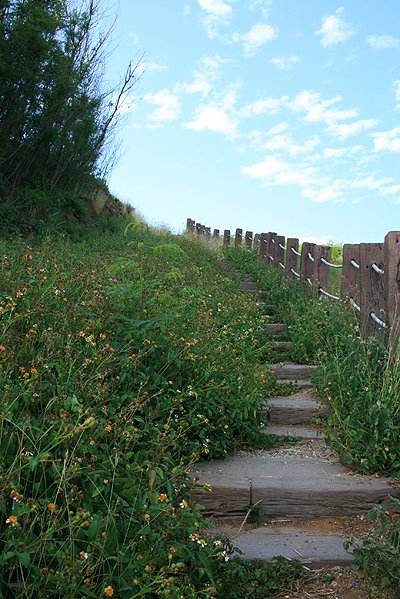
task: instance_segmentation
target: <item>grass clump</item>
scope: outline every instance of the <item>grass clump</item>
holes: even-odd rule
[[[28,241],[17,239],[0,241],[0,382],[2,393],[0,420],[0,597],[14,598],[31,597],[194,597],[221,596],[232,544],[208,537],[203,531],[210,525],[190,501],[191,480],[185,475],[195,460],[226,456],[242,443],[257,442],[261,437],[258,407],[273,385],[270,370],[256,367],[266,347],[262,328],[257,324],[261,314],[254,301],[237,291],[239,285],[225,275],[220,254],[195,240],[153,232],[144,225],[131,224],[125,232],[84,233],[82,241],[72,242],[65,236]]]

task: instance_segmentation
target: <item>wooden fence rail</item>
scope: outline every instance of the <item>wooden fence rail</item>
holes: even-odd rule
[[[341,299],[349,302],[359,312],[361,332],[363,338],[384,330],[389,333],[388,339],[392,345],[396,345],[400,335],[400,231],[387,232],[383,243],[343,244],[343,261],[341,265],[331,263],[331,247],[303,241],[300,252],[299,238],[286,238],[273,232],[254,234],[247,230],[243,236],[243,229],[238,228],[233,235],[228,229],[223,232],[223,245],[227,247],[233,245],[237,248],[258,252],[265,264],[282,270],[286,277],[297,279],[306,285],[312,286],[315,291],[335,301]],[[187,232],[209,239],[211,229],[189,218],[187,222]],[[335,268],[341,268],[340,298],[329,291],[329,279],[330,271]],[[220,234],[219,229],[214,229],[213,240],[219,241]]]

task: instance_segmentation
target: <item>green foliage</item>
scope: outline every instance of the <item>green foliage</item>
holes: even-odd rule
[[[273,383],[270,371],[256,367],[265,343],[262,327],[257,326],[262,315],[252,299],[237,293],[239,285],[225,276],[221,256],[196,241],[153,232],[143,225],[131,224],[124,233],[98,235],[96,230],[74,244],[62,235],[29,242],[17,239],[0,242],[0,383],[2,394],[0,421],[0,597],[99,597],[112,592],[119,597],[180,597],[221,596],[221,585],[226,583],[225,569],[232,547],[228,542],[208,537],[203,531],[210,526],[190,500],[191,481],[186,471],[197,460],[228,455],[238,445],[260,437],[258,407]]]
[[[274,597],[282,588],[291,590],[305,575],[305,571],[301,564],[297,561],[293,560],[288,561],[282,557],[277,557],[270,563],[264,563],[258,562],[252,563],[233,560],[227,564],[224,570],[224,576],[221,589],[219,596],[231,599],[263,599],[266,597]]]
[[[352,539],[344,546],[354,555],[353,568],[372,578],[371,584],[373,591],[392,589],[396,597],[400,598],[400,521],[391,519],[381,506],[377,506],[367,515],[374,524],[373,532],[362,542]],[[400,503],[398,499],[392,498],[395,507],[400,508]]]
[[[37,230],[33,227],[35,219],[44,220],[49,209],[52,213],[52,225],[63,221],[62,212],[66,209],[79,218],[85,217],[87,209],[78,196],[98,188],[97,178],[106,175],[112,158],[110,147],[121,102],[137,80],[135,72],[141,61],[135,66],[129,65],[124,79],[118,89],[107,89],[102,79],[108,33],[101,32],[100,0],[87,0],[78,3],[71,0],[14,0],[3,2],[0,11],[0,177],[2,221],[10,221],[16,230],[22,221],[22,231]]]

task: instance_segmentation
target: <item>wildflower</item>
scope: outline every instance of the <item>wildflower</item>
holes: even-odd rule
[[[10,515],[8,519],[7,517],[6,524],[11,524],[13,526],[17,526],[18,524],[18,518],[14,515]]]
[[[169,580],[164,578],[162,581],[162,582],[165,587],[169,587],[170,586],[170,582],[168,581]]]
[[[136,579],[132,579],[134,580],[132,581],[134,585],[138,585],[139,584],[139,580],[135,578]]]
[[[145,568],[146,571],[151,571],[151,569],[152,569],[150,565],[146,565]]]
[[[201,545],[201,547],[203,547],[207,545],[207,543],[205,539],[202,538],[197,540],[197,543]]]
[[[149,514],[145,514],[144,516],[145,520],[150,520],[150,515]]]
[[[113,590],[112,586],[107,586],[104,590],[104,594],[108,597],[112,597],[114,594],[114,588]]]
[[[189,539],[194,542],[198,540],[200,537],[201,536],[197,533],[193,533],[189,535]]]
[[[86,560],[89,559],[90,555],[89,553],[82,551],[81,550],[80,555],[81,558]]]
[[[222,544],[221,540],[217,540],[219,539],[213,541],[214,546],[219,547],[223,546],[222,545]]]
[[[40,569],[41,574],[46,575],[48,574],[49,570],[47,567],[44,567]]]
[[[159,496],[159,500],[162,501],[168,502],[166,501],[168,501],[168,497],[165,493],[161,493]]]
[[[47,508],[50,512],[54,512],[56,508],[56,504],[51,502],[51,503],[48,504]]]
[[[109,481],[108,479],[104,479],[103,482],[105,485],[108,485]]]
[[[184,499],[179,503],[181,504],[179,504],[182,509],[184,509],[188,507],[188,502]]]
[[[224,552],[221,552],[221,555],[227,563],[228,559],[229,561],[229,556],[227,552],[226,551],[222,551]]]
[[[6,350],[5,346],[4,345],[0,345],[0,352],[5,352]]]

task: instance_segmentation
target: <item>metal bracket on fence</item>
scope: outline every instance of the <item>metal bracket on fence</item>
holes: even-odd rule
[[[285,251],[286,251],[286,247],[284,246],[280,243],[278,244],[281,249]]]
[[[290,268],[290,270],[296,277],[300,278],[300,274],[296,272],[293,268]]]
[[[285,269],[285,266],[280,262],[278,263],[281,268],[284,269]]]
[[[378,274],[380,275],[384,275],[384,270],[383,270],[380,268],[378,266],[376,262],[372,262],[371,265],[372,269]]]
[[[340,301],[340,297],[333,295],[326,291],[321,287],[319,287],[319,292],[323,294],[325,296],[336,301]]]
[[[353,258],[350,262],[353,267],[357,269],[360,269],[360,266]]]
[[[360,306],[353,300],[354,299],[350,297],[349,299],[350,301],[351,306],[356,309],[356,310],[360,312],[361,310]]]
[[[274,257],[270,255],[268,256],[270,260],[271,259],[273,261],[275,261]]]
[[[301,253],[297,251],[296,251],[294,247],[292,247],[290,248],[293,253],[298,256],[301,256]]]
[[[315,261],[314,257],[312,256],[310,252],[309,251],[307,255],[309,259],[313,262]]]
[[[312,287],[313,284],[310,278],[308,277],[307,276],[307,281]]]
[[[374,322],[383,328],[387,328],[385,327],[387,326],[385,322],[378,318],[374,312],[372,312],[371,311],[370,316]]]
[[[328,262],[325,258],[321,257],[320,260],[321,262],[330,267],[335,268],[341,268],[344,266],[341,264],[335,264]]]

